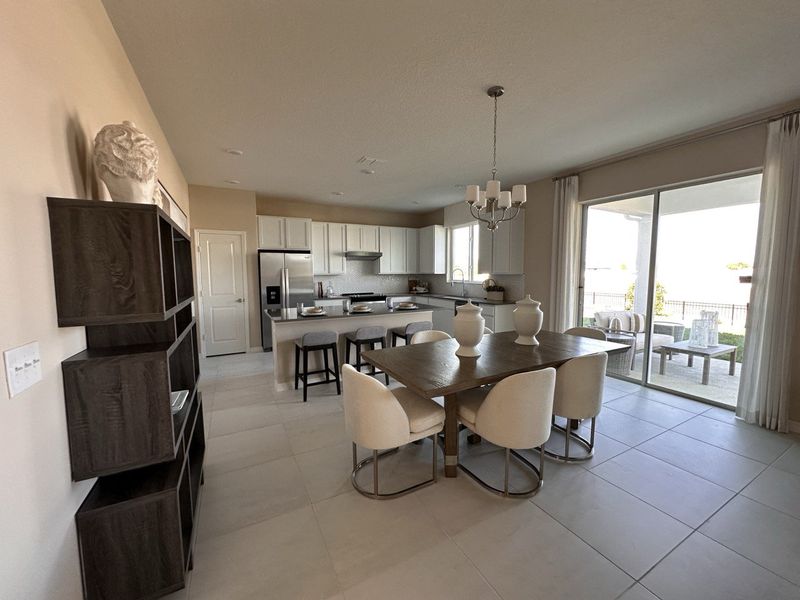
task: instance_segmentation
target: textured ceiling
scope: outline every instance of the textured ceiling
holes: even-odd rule
[[[593,160],[800,97],[800,2],[796,0],[606,0],[499,1],[453,0],[104,0],[105,6],[189,182],[228,188],[225,179],[241,180],[239,187],[266,195],[343,204],[419,211],[454,203],[463,193],[454,186],[486,180],[491,160],[491,102],[483,90],[492,83],[504,84],[507,93],[499,102],[499,176],[504,185],[527,182]],[[357,161],[363,155],[385,159],[373,175],[363,175]],[[243,157],[223,153],[226,146],[244,150]]]

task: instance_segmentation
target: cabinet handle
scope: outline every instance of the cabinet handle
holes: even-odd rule
[[[239,298],[235,301],[238,303],[242,303],[244,302],[243,298]]]

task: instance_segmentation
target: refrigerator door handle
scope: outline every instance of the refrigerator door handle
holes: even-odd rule
[[[281,304],[283,309],[289,308],[288,304],[289,296],[289,273],[287,268],[281,268]]]

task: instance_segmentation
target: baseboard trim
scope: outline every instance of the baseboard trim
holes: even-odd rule
[[[791,421],[790,419],[789,424],[789,429],[790,433],[795,433],[800,434],[800,422],[796,421]]]
[[[263,348],[259,346],[260,347],[252,347],[248,349],[248,353],[253,353],[264,352]]]

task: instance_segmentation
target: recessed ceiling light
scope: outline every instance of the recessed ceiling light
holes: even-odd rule
[[[223,151],[229,154],[237,156],[241,156],[245,153],[242,150],[234,148],[225,148]]]
[[[225,182],[229,184],[236,185],[240,184],[241,183],[240,180],[232,179],[226,179]]]
[[[371,175],[375,174],[375,170],[371,169],[363,169],[360,171],[364,174]]]
[[[420,203],[419,201],[415,200],[413,202],[414,205],[419,205]]]

